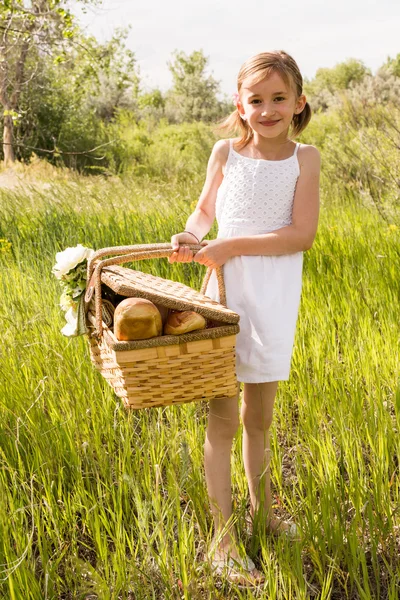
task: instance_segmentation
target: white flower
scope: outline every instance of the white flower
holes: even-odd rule
[[[75,247],[70,247],[56,254],[56,263],[53,268],[54,275],[59,279],[73,269],[85,259],[89,260],[94,252],[93,250],[85,247],[79,244]]]
[[[65,313],[69,308],[73,307],[75,303],[73,301],[71,297],[65,292],[63,292],[60,298],[60,306]]]
[[[60,301],[60,307],[64,310],[67,323],[60,332],[64,335],[70,337],[78,335],[78,312],[80,304],[83,300],[83,296],[86,286],[86,262],[94,255],[94,251],[79,244],[75,247],[70,247],[63,251],[56,254],[57,261],[52,270],[53,274],[59,279],[62,290]]]
[[[77,334],[78,318],[78,312],[72,306],[65,314],[65,318],[67,323],[60,332],[67,337],[75,336]]]

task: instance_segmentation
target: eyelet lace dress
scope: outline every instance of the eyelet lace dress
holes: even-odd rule
[[[236,349],[236,371],[238,381],[249,383],[288,380],[301,292],[303,252],[291,254],[276,256],[251,256],[243,255],[230,258],[223,266],[227,303],[228,307],[240,315],[240,332],[237,336]],[[230,148],[223,181],[219,188],[216,201],[216,215],[218,226],[218,238],[230,238],[268,233],[291,224],[293,203],[296,185],[300,172],[297,156],[299,144],[297,144],[293,155],[287,159],[275,161],[245,157],[233,150],[233,140],[230,140]],[[219,301],[218,287],[215,272],[213,270],[205,294],[212,299]]]

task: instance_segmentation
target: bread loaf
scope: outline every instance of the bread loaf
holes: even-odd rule
[[[154,304],[149,300],[142,298],[127,298],[117,305],[114,315],[114,334],[117,339],[122,341],[139,340],[151,338],[162,334],[162,321],[160,312]]]
[[[173,312],[169,315],[165,325],[164,326],[164,334],[169,335],[178,335],[196,330],[204,329],[206,325],[206,321],[203,316],[193,311],[184,311],[180,312]]]

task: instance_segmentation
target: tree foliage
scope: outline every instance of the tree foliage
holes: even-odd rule
[[[24,114],[20,109],[23,96],[28,89],[32,90],[32,81],[41,77],[43,64],[50,58],[55,65],[62,63],[69,50],[75,46],[78,29],[66,0],[6,0],[0,6],[0,102],[3,108],[3,124],[4,128],[3,149],[6,162],[13,162],[15,154],[14,126],[24,119]],[[98,3],[98,0],[77,0],[84,4]]]
[[[84,43],[86,51],[85,61],[87,70],[90,74],[89,81],[92,89],[86,91],[88,106],[93,108],[97,116],[103,121],[112,121],[119,109],[137,110],[137,98],[139,91],[139,76],[136,65],[136,60],[134,54],[126,45],[126,40],[128,33],[128,29],[117,29],[112,37],[107,43],[100,44],[93,38],[85,39]]]
[[[386,62],[381,68],[378,72],[386,71],[390,73],[392,75],[400,78],[400,53],[398,53],[395,58],[388,57],[387,61]]]
[[[166,98],[166,114],[171,121],[180,122],[190,122],[202,120],[209,123],[222,116],[224,108],[217,97],[219,90],[219,83],[212,76],[207,74],[208,59],[200,49],[187,56],[184,52],[175,52],[172,59],[168,64],[173,80],[173,85]]]
[[[310,81],[306,81],[304,87],[306,95],[311,98],[313,108],[321,108],[325,110],[331,104],[335,96],[339,96],[341,92],[362,81],[364,77],[371,74],[370,70],[366,67],[362,61],[355,59],[349,59],[346,61],[342,62],[331,68],[322,68],[318,69],[314,79]]]
[[[3,107],[4,143],[5,159],[15,146],[17,159],[29,161],[33,152],[52,162],[81,170],[185,180],[195,179],[205,164],[215,138],[209,125],[231,111],[231,105],[221,98],[219,84],[208,71],[208,59],[201,50],[187,54],[175,51],[168,63],[172,78],[172,87],[167,91],[142,89],[135,55],[127,46],[127,30],[117,30],[109,41],[101,44],[93,37],[83,35],[64,0],[19,0],[14,2],[4,0],[0,8],[0,100]],[[316,115],[301,138],[306,142],[316,144],[324,153],[324,172],[331,183],[337,174],[349,189],[369,195],[378,203],[374,181],[384,182],[385,197],[398,204],[399,159],[400,59],[399,53],[395,58],[388,58],[374,76],[360,60],[350,59],[329,69],[319,69],[314,79],[305,83],[305,91]],[[372,157],[375,169],[366,169],[363,162],[365,152]],[[82,4],[96,3],[98,0],[77,0]]]
[[[138,84],[138,76],[134,55],[125,45],[127,31],[118,30],[108,42],[100,44],[92,37],[84,37],[79,31],[75,32],[73,43],[67,48],[42,55],[40,70],[26,84],[20,97],[19,108],[20,119],[16,122],[14,137],[18,158],[28,161],[34,148],[37,154],[45,156],[54,163],[62,162],[67,166],[83,168],[104,165],[103,144],[110,141],[106,129],[106,124],[111,122],[120,110],[135,110],[137,104]],[[28,68],[34,55],[32,54],[27,61]],[[98,152],[91,151],[101,145]]]
[[[359,81],[352,84],[330,96],[328,106],[318,111],[301,137],[302,142],[316,145],[322,152],[322,187],[337,192],[337,197],[345,200],[351,198],[375,207],[383,218],[390,222],[400,205],[400,80],[394,73],[393,63],[387,61],[374,76],[368,73]],[[311,96],[310,100],[312,105],[315,98]],[[321,100],[321,95],[317,96],[317,101]]]

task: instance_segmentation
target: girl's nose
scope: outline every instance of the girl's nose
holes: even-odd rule
[[[270,109],[272,110],[264,110],[261,114],[261,116],[268,116],[268,115],[273,113],[275,112],[274,109]]]

